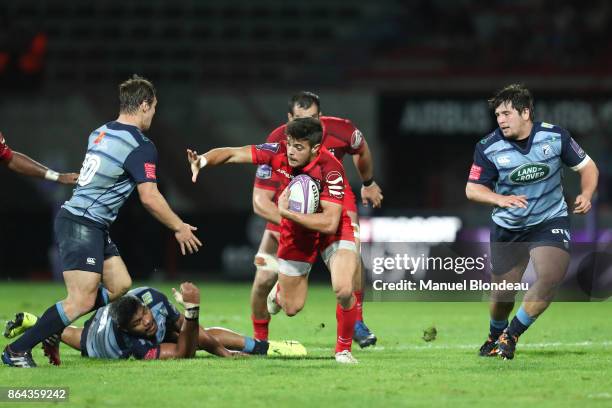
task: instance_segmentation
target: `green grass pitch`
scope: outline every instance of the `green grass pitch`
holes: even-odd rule
[[[328,286],[311,286],[306,307],[297,317],[276,316],[271,323],[271,339],[298,339],[309,349],[309,357],[299,360],[253,358],[221,359],[199,352],[197,359],[178,361],[106,361],[82,359],[77,352],[62,346],[63,365],[59,367],[49,366],[38,347],[33,354],[40,367],[29,371],[0,367],[0,387],[69,387],[69,402],[53,406],[103,407],[190,407],[379,406],[465,406],[612,407],[612,303],[556,303],[520,339],[517,356],[513,361],[477,357],[476,352],[485,337],[488,324],[486,303],[365,303],[365,320],[380,338],[376,348],[362,350],[354,347],[354,354],[361,363],[356,366],[340,366],[331,358],[335,337],[335,310],[333,294]],[[200,282],[202,305],[200,323],[206,326],[223,326],[251,335],[248,300],[250,287],[245,284],[213,284]],[[44,309],[64,295],[64,287],[58,284],[4,283],[0,286],[0,321],[1,325],[17,311],[25,310],[40,314]],[[433,325],[438,329],[437,340],[427,343],[422,340],[423,330]],[[0,403],[0,406],[47,406],[42,403],[20,405]],[[170,285],[156,284],[159,288],[170,294]]]

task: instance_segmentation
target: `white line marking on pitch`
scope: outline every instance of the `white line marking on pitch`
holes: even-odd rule
[[[481,346],[478,344],[461,344],[457,345],[445,344],[436,344],[420,345],[412,344],[414,345],[384,346],[376,346],[367,348],[365,351],[379,352],[387,350],[391,351],[414,350],[448,350],[455,349],[459,350],[466,349],[476,349]],[[612,347],[612,341],[595,342],[585,341],[584,342],[566,343],[559,342],[541,343],[522,343],[518,346],[521,348],[531,348],[535,349],[553,347]],[[307,347],[308,351],[329,351],[329,348],[313,347]]]

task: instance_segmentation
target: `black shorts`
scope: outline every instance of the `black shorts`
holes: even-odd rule
[[[491,229],[490,241],[491,245],[491,269],[493,274],[498,275],[506,273],[515,266],[521,263],[528,261],[530,256],[529,251],[533,248],[543,246],[549,246],[559,248],[569,252],[571,239],[569,218],[566,216],[552,219],[524,230],[515,231],[506,229],[494,224]]]
[[[74,270],[78,270],[98,273],[102,273],[104,260],[114,256],[119,256],[119,252],[117,247],[112,241],[106,227],[88,220],[83,217],[76,216],[62,208],[55,219],[55,237],[59,247],[59,254],[63,271]]]

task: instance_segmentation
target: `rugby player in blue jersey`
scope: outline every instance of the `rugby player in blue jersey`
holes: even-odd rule
[[[466,189],[467,199],[492,206],[491,254],[492,282],[519,283],[531,259],[536,275],[536,280],[526,293],[522,304],[510,323],[508,318],[514,307],[515,291],[491,291],[489,337],[478,352],[482,356],[499,356],[512,360],[519,336],[547,309],[564,277],[570,260],[569,249],[571,239],[568,207],[564,199],[562,183],[562,165],[567,166],[580,174],[581,193],[574,200],[573,214],[585,214],[591,209],[591,200],[597,186],[598,172],[596,165],[565,129],[545,122],[534,122],[533,99],[529,90],[521,85],[514,84],[503,88],[488,102],[496,117],[499,127],[477,143]]]
[[[80,350],[82,356],[91,358],[124,359],[132,357],[138,359],[160,359],[193,358],[196,350],[205,350],[218,356],[225,357],[244,354],[256,355],[301,356],[306,355],[306,349],[297,341],[273,341],[257,340],[220,327],[205,329],[198,325],[199,305],[199,289],[190,282],[181,283],[179,292],[173,290],[175,299],[185,310],[184,314],[179,313],[166,296],[155,288],[143,287],[133,289],[112,303],[97,310],[82,328],[71,326],[66,327],[61,334],[61,341],[75,349]],[[36,317],[28,313],[18,313],[15,320],[7,323],[5,337],[13,338],[28,330],[32,323],[36,321]],[[58,344],[60,340],[59,334],[45,341]],[[51,364],[58,364],[59,360],[50,359]]]
[[[157,188],[157,151],[153,143],[141,133],[149,129],[155,112],[157,101],[155,88],[152,83],[141,77],[135,76],[119,85],[119,117],[114,121],[104,124],[89,135],[87,151],[75,190],[71,199],[65,203],[55,219],[55,231],[68,296],[46,310],[34,326],[16,341],[7,346],[2,354],[3,363],[15,367],[36,367],[31,355],[31,350],[36,344],[60,332],[74,320],[90,311],[102,306],[124,294],[131,285],[131,279],[127,269],[109,235],[109,228],[116,218],[120,209],[134,189],[138,190],[140,199],[145,208],[160,222],[173,231],[183,254],[197,252],[201,243],[193,232],[196,228],[183,222],[172,210]],[[46,349],[47,354],[58,350]]]

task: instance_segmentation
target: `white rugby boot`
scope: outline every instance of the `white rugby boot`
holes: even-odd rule
[[[336,362],[343,364],[357,364],[358,360],[352,356],[351,352],[348,350],[344,350],[335,354],[335,358]]]

